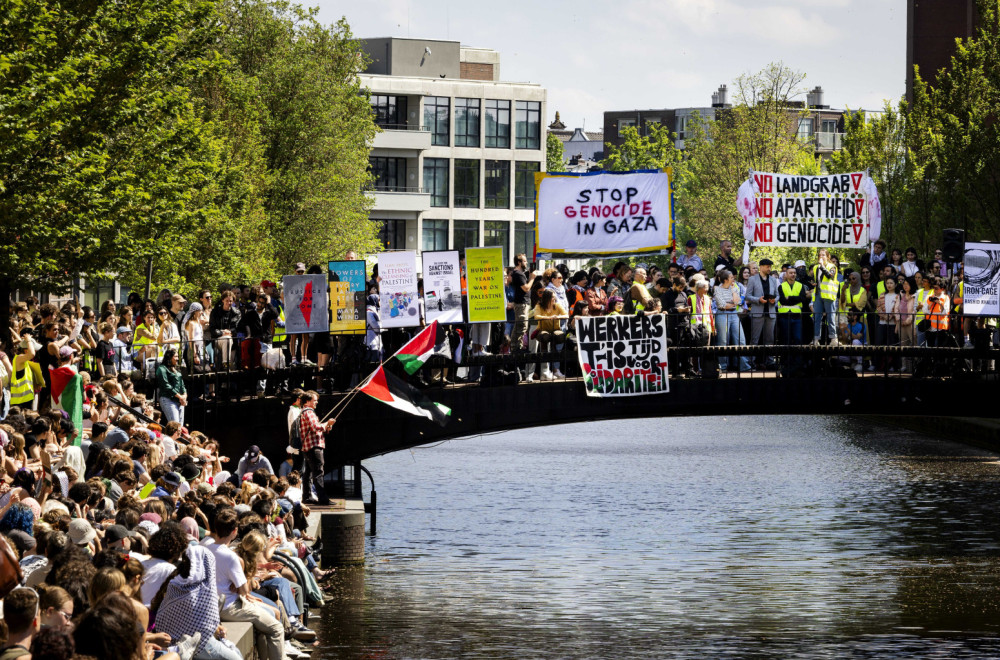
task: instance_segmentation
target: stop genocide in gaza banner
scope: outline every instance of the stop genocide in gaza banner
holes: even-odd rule
[[[599,397],[614,397],[664,393],[669,391],[667,361],[666,316],[661,313],[642,316],[629,316],[617,315],[592,317],[576,316],[579,360],[588,396]]]
[[[768,173],[753,173],[757,215],[753,241],[753,246],[863,248],[868,244],[868,201],[863,188],[865,172],[818,176],[803,176]]]

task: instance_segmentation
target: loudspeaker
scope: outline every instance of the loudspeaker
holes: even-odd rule
[[[953,263],[959,263],[964,260],[965,242],[965,231],[961,229],[945,229],[943,233],[943,241],[942,248],[943,258],[946,262]]]

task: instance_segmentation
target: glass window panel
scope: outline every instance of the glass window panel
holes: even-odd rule
[[[515,222],[515,254],[524,253],[527,257],[529,262],[533,260],[535,241],[535,236],[534,231],[535,227],[534,223],[527,223]]]
[[[540,172],[540,162],[517,162],[515,172],[515,209],[529,209],[534,207],[535,197],[534,173]]]
[[[448,97],[424,97],[424,124],[432,135],[432,146],[450,146],[450,110]]]
[[[448,220],[424,220],[422,231],[422,251],[443,250],[447,249],[448,239]]]
[[[453,231],[453,249],[463,251],[467,248],[474,247],[479,247],[479,221],[473,220],[455,220]]]
[[[406,241],[406,220],[383,220],[381,228],[379,232],[379,239],[386,249],[405,249]]]
[[[480,99],[455,98],[455,147],[480,147]]]
[[[424,158],[424,191],[430,193],[430,202],[432,207],[448,207],[449,181],[449,160],[442,158]]]
[[[375,115],[375,123],[379,126],[385,128],[404,128],[407,122],[407,97],[403,96],[377,95],[371,95],[370,103]]]
[[[510,161],[487,160],[485,175],[485,208],[510,208]]]
[[[485,104],[485,120],[486,148],[510,148],[510,100],[502,100],[486,99]]]
[[[479,200],[480,160],[456,159],[454,167],[454,207],[479,207]]]
[[[406,158],[370,157],[369,161],[374,180],[374,189],[383,192],[395,192],[404,190],[406,186]]]
[[[483,243],[484,247],[495,246],[501,246],[503,249],[503,263],[508,265],[509,261],[508,257],[510,238],[510,223],[507,221],[486,221],[484,224],[484,238]]]
[[[540,115],[540,102],[516,101],[516,148],[540,149],[541,142]]]

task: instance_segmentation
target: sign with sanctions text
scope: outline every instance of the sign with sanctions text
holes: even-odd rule
[[[598,172],[579,175],[536,175],[536,242],[538,256],[555,254],[572,255],[631,254],[655,253],[667,249],[671,241],[671,187],[669,170],[616,173]]]
[[[669,392],[667,353],[666,314],[651,314],[643,316],[576,316],[576,327],[579,360],[588,396],[601,397],[629,396]]]
[[[752,179],[756,185],[755,200],[757,216],[753,239],[753,246],[864,248],[869,241],[868,207],[870,202],[865,193],[865,173],[861,172],[819,176],[805,176],[755,172]]]

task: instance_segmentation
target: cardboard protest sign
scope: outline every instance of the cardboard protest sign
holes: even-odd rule
[[[539,258],[557,255],[571,256],[662,253],[671,245],[672,214],[671,174],[669,170],[614,173],[602,172],[580,174],[536,175],[536,250]]]
[[[323,274],[313,275],[289,275],[283,277],[284,304],[286,328],[286,334],[299,334],[329,331],[329,305],[327,281],[327,275]]]
[[[752,176],[755,200],[755,224],[753,228],[753,246],[864,248],[869,242],[869,205],[878,205],[878,197],[873,186],[866,185],[866,173],[860,172],[820,176],[805,176],[755,172]],[[749,221],[744,213],[744,226]]]
[[[1000,244],[966,242],[964,258],[963,309],[963,314],[970,316],[1000,316]]]
[[[360,259],[350,261],[330,261],[328,265],[329,273],[329,294],[331,315],[330,330],[331,334],[360,334],[365,332],[366,320],[365,310],[366,306],[366,287],[367,279],[365,262]]]
[[[436,320],[440,323],[463,323],[459,251],[425,251],[421,253],[423,272],[426,323]]]
[[[485,247],[483,248],[466,248],[466,259],[468,299],[468,322],[473,323],[506,321],[506,298],[504,290],[503,247]]]
[[[576,316],[576,327],[579,360],[588,396],[599,397],[631,396],[664,393],[669,391],[667,360],[667,317],[661,313],[642,316]]]
[[[378,256],[380,307],[381,328],[406,327],[416,326],[420,324],[417,276],[415,261],[415,252],[411,251],[382,252]]]

